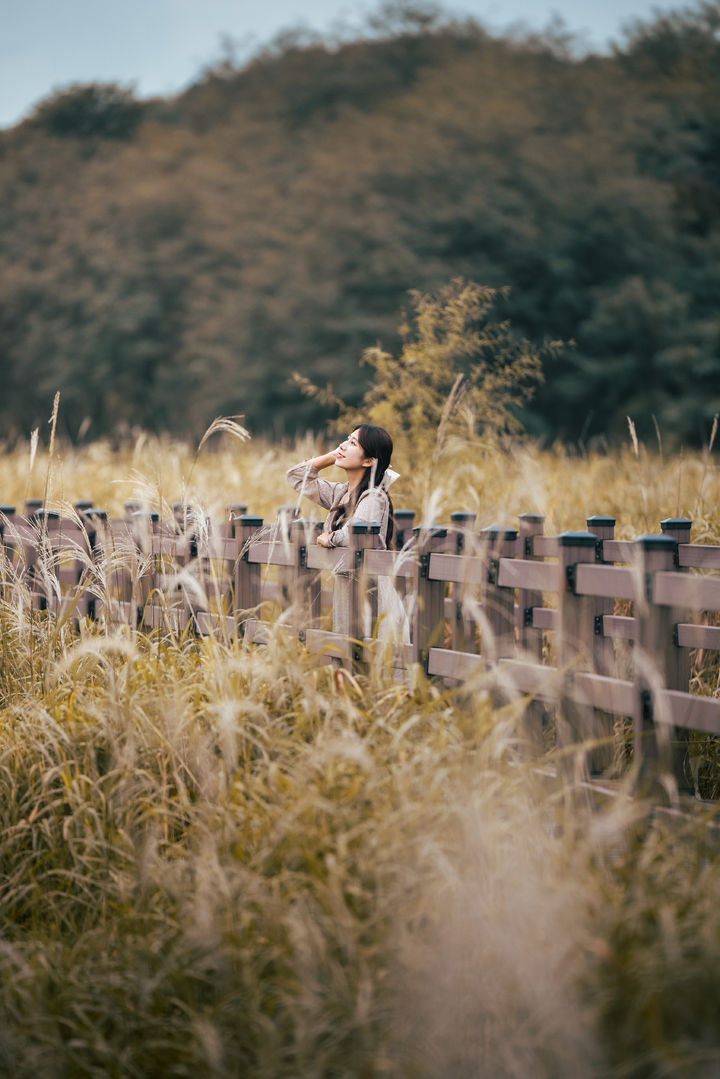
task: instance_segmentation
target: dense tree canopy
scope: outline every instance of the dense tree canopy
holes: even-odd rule
[[[358,361],[370,345],[399,351],[398,323],[410,289],[436,290],[455,276],[509,293],[498,312],[522,338],[574,342],[546,357],[544,383],[523,414],[531,430],[570,440],[621,435],[629,413],[645,436],[657,425],[664,440],[693,443],[705,438],[720,400],[720,6],[716,1],[636,27],[611,56],[574,55],[560,39],[496,39],[474,24],[408,15],[349,42],[327,42],[287,37],[242,66],[221,62],[178,98],[140,103],[118,86],[73,87],[40,104],[28,120],[0,136],[0,430],[25,432],[48,415],[54,392],[60,388],[68,435],[89,429],[90,436],[135,425],[195,434],[220,413],[244,413],[251,428],[286,433],[323,420],[322,405],[301,395],[289,376],[295,371],[358,402],[371,372]]]

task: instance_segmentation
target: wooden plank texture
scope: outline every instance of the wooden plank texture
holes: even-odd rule
[[[638,580],[638,575],[629,568],[589,563],[577,564],[575,590],[577,595],[594,596],[619,599],[634,600],[637,594]]]
[[[518,588],[540,591],[558,591],[562,582],[560,570],[557,564],[520,559],[508,559],[504,558],[499,561],[498,582],[499,587]]]
[[[659,695],[658,705],[655,710],[655,721],[661,723],[667,723],[674,726],[700,731],[709,734],[720,735],[720,700],[714,698],[702,697],[674,690],[662,690]]]
[[[684,623],[679,623],[677,627],[678,643],[681,647],[699,649],[720,650],[720,627],[706,626]]]
[[[688,544],[678,544],[678,559],[681,567],[705,569],[720,569],[720,546]]]
[[[653,599],[656,604],[706,610],[720,610],[720,578],[690,575],[672,572],[660,572],[654,575],[653,588]]]

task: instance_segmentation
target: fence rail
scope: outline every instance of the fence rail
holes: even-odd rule
[[[73,518],[30,506],[21,514],[0,506],[0,535],[3,551],[3,589],[26,586],[34,606],[66,620],[88,618],[178,632],[217,633],[259,642],[278,632],[297,636],[323,662],[363,665],[381,652],[398,671],[420,662],[431,677],[462,681],[493,671],[500,685],[543,702],[560,702],[566,741],[602,737],[612,716],[631,716],[644,767],[650,775],[660,766],[672,768],[683,785],[685,743],[689,729],[720,736],[720,699],[690,693],[690,651],[720,652],[720,626],[710,624],[720,606],[720,547],[690,544],[690,520],[666,518],[659,534],[615,541],[613,518],[589,517],[585,530],[547,537],[539,515],[521,515],[518,529],[476,528],[472,514],[453,513],[450,526],[414,527],[410,511],[397,511],[396,522],[401,550],[378,550],[377,526],[355,526],[349,548],[323,549],[315,543],[320,522],[298,519],[293,507],[282,507],[272,526],[234,505],[224,521],[210,520],[178,504],[167,522],[130,504],[123,519],[112,519],[84,503]],[[330,625],[340,592],[348,623],[340,633]],[[383,605],[389,582],[397,599],[391,617]]]

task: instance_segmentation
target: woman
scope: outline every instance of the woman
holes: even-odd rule
[[[335,450],[297,465],[288,471],[287,478],[296,491],[321,506],[331,511],[317,542],[324,547],[349,546],[350,525],[361,522],[380,525],[379,546],[384,549],[389,547],[393,530],[392,505],[387,489],[397,476],[389,467],[393,448],[392,438],[383,428],[362,423]],[[346,472],[346,482],[332,482],[319,478],[319,471],[333,464]]]
[[[316,542],[326,548],[350,546],[350,527],[356,523],[379,524],[380,530],[375,544],[383,549],[389,548],[393,532],[393,508],[387,489],[398,476],[390,467],[393,444],[390,435],[382,427],[361,423],[335,450],[296,465],[287,472],[288,481],[298,493],[330,511]],[[389,577],[381,576],[379,580],[380,636],[384,638],[407,639],[407,618]],[[350,580],[346,573],[338,573],[333,606],[333,630],[346,636],[349,632],[349,594]],[[334,464],[344,471],[347,478],[345,482],[333,482],[319,478],[320,470]],[[365,636],[370,634],[369,612],[365,612]]]

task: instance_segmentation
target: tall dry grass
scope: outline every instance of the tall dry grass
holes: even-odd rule
[[[621,798],[592,807],[578,789],[549,780],[526,753],[518,708],[498,710],[482,678],[454,692],[429,683],[418,672],[410,685],[399,685],[381,668],[357,679],[314,665],[301,649],[280,638],[263,647],[84,627],[79,637],[29,608],[20,584],[10,584],[0,602],[0,1073],[17,1076],[401,1077],[405,1079],[646,1076],[709,1077],[720,1072],[720,917],[717,910],[720,862],[706,825],[671,823],[642,802]],[[481,523],[512,523],[517,512],[544,512],[549,531],[581,527],[587,513],[615,513],[620,536],[656,530],[660,517],[692,515],[697,536],[718,543],[716,468],[708,453],[664,460],[643,450],[576,457],[523,445],[452,445],[441,453],[429,477],[413,447],[398,447],[403,478],[393,490],[395,502],[441,520],[454,509],[474,509]],[[288,499],[284,469],[318,447],[311,439],[297,446],[227,443],[198,455],[181,445],[146,438],[121,453],[102,445],[37,454],[30,476],[28,446],[0,456],[1,500],[15,503],[47,486],[57,501],[89,497],[115,514],[127,497],[140,497],[159,507],[181,498],[219,513],[227,501],[243,501],[267,519]]]

